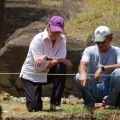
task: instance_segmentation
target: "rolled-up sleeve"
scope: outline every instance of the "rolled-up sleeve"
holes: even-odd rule
[[[38,36],[36,36],[33,40],[30,45],[30,48],[34,61],[36,61],[38,57],[42,56],[43,54],[44,56],[44,50],[43,52],[44,48],[42,47],[44,47],[43,43],[42,38],[39,37],[38,39]],[[43,65],[46,69],[46,67],[50,62],[51,61],[46,61],[46,59],[43,63]]]
[[[43,55],[43,47],[42,43],[40,39],[34,38],[30,45],[30,52],[31,52],[34,59],[35,61],[39,56]]]
[[[88,48],[86,48],[83,53],[81,61],[91,62],[90,61],[90,49]]]

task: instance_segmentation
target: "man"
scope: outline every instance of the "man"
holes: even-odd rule
[[[63,74],[66,74],[66,68],[72,67],[70,66],[72,65],[70,61],[70,60],[65,59],[66,55],[66,39],[64,35],[62,34],[64,31],[64,20],[62,17],[58,16],[54,16],[49,19],[47,30],[46,28],[44,31],[36,35],[31,42],[27,56],[25,61],[22,67],[21,73],[20,75],[22,82],[23,89],[26,97],[26,105],[29,112],[42,110],[42,100],[41,98],[42,94],[42,90],[41,86],[49,83],[53,83],[53,89],[50,102],[51,103],[50,108],[52,110],[61,110],[61,108],[60,106],[62,94],[64,90],[66,78],[67,77]]]
[[[80,64],[78,69],[79,73],[77,73],[74,80],[75,80],[75,84],[79,91],[82,92],[83,97],[85,105],[88,108],[94,108],[96,102],[102,102],[103,104],[102,108],[110,108],[112,109],[116,107],[117,106],[116,101],[120,92],[120,48],[116,47],[111,45],[112,37],[112,33],[110,29],[106,26],[101,26],[96,29],[94,34],[95,36],[94,43],[95,41],[96,45],[88,47],[84,50]]]

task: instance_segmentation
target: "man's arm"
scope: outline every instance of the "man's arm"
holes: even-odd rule
[[[67,67],[68,68],[72,66],[72,65],[71,61],[63,58],[59,58],[51,57],[49,58],[50,62],[46,68],[47,69],[49,69],[59,63],[64,63]]]
[[[85,61],[81,61],[78,69],[80,76],[79,81],[80,79],[80,83],[82,86],[86,86],[87,84],[87,68],[89,63]]]
[[[49,69],[59,63],[64,63],[67,67],[68,68],[72,66],[72,64],[70,60],[66,59],[66,40],[65,36],[61,36],[64,38],[61,40],[60,39],[59,46],[59,47],[55,56],[53,57],[49,57],[48,55],[48,59],[50,62],[47,66],[46,68]]]
[[[94,76],[95,80],[98,81],[99,81],[100,77],[100,75],[101,75],[103,71],[110,71],[115,69],[120,68],[120,64],[115,64],[113,65],[106,65],[98,68]]]
[[[112,65],[108,65],[104,66],[104,71],[110,71],[115,69],[120,68],[120,64],[116,64]]]

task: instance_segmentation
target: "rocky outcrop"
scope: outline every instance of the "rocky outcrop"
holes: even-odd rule
[[[3,44],[3,38],[4,24],[4,0],[1,0],[0,3],[0,40],[1,42],[0,43]]]
[[[40,21],[43,22],[41,21],[47,22],[50,17],[51,16],[55,15],[59,15],[63,16],[65,20],[67,20],[69,16],[65,13],[63,8],[56,6],[53,7],[44,5],[39,1],[41,0],[37,1],[39,0],[6,0],[5,3],[5,31],[4,36],[0,42],[0,48],[4,46],[6,44],[4,44],[7,38],[9,38],[17,29],[22,28],[27,26],[31,23],[36,21]]]
[[[3,30],[2,31],[3,27],[4,17],[4,0],[1,0],[0,3],[0,36],[1,34]]]

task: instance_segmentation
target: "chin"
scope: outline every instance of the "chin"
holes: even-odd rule
[[[106,52],[106,50],[100,48],[98,49],[102,52]]]

